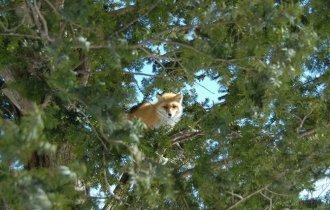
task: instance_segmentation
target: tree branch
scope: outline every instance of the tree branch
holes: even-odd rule
[[[24,34],[14,33],[10,32],[12,33],[0,33],[0,36],[6,36],[21,37],[31,39],[41,40],[41,37],[33,35],[28,34]]]
[[[140,20],[141,16],[139,16],[133,20],[126,25],[124,26],[114,33],[115,34],[117,34],[125,30],[131,26],[135,23]],[[143,14],[142,15],[142,16],[145,15],[149,14],[158,4],[160,2],[159,0],[157,1]]]
[[[130,176],[128,172],[124,172],[121,176],[121,177],[118,184],[117,185],[114,190],[113,194],[118,196],[118,195],[122,190],[122,186],[126,185],[128,183]]]
[[[300,133],[300,136],[299,134],[298,138],[302,138],[307,137],[311,135],[314,135],[316,133],[318,129],[314,128],[314,129],[307,130],[306,132]],[[329,128],[330,127],[330,123],[326,125],[325,124],[325,128]]]
[[[182,131],[178,133],[173,136],[172,135],[171,141],[173,145],[179,143],[181,143],[185,141],[190,140],[193,138],[195,138],[199,137],[204,136],[204,133],[201,131],[197,130],[194,130],[190,131]]]
[[[34,9],[36,10],[33,10],[37,13],[37,17],[38,15],[41,22],[43,29],[43,34],[48,41],[52,42],[55,40],[51,38],[50,39],[49,35],[47,22],[39,9],[38,5],[37,4],[36,0],[34,0]]]
[[[240,199],[241,200],[245,199],[240,195],[233,192],[227,191],[227,193],[231,195]]]
[[[125,71],[124,74],[129,74],[141,76],[155,77],[157,75],[150,74],[139,72],[129,72]]]
[[[16,90],[12,90],[8,88],[3,88],[5,89],[2,89],[3,94],[8,98],[23,115],[28,113],[36,111],[36,107],[35,103],[21,96]],[[0,76],[3,77],[3,78],[7,84],[16,81],[19,76],[17,72],[15,70],[9,69],[5,69],[0,72]]]
[[[219,168],[219,164],[227,164],[231,161],[233,161],[233,159],[231,158],[226,158],[228,159],[223,159],[212,162],[211,163],[212,169],[214,169]],[[195,168],[194,167],[192,168],[186,169],[186,170],[179,173],[179,175],[184,176],[182,177],[186,177],[192,174]]]
[[[80,63],[79,63],[77,67],[74,68],[74,70],[77,74],[77,76],[79,80],[82,85],[86,85],[88,82],[89,77],[91,72],[88,63],[88,59],[85,52],[84,53],[83,49],[79,48],[78,50]]]
[[[272,210],[273,208],[273,202],[272,198],[268,197],[267,195],[262,192],[260,192],[261,195],[268,200],[269,200],[269,210]]]
[[[112,194],[110,192],[110,183],[108,181],[109,172],[108,169],[106,162],[105,156],[105,152],[103,150],[103,158],[102,156],[103,168],[104,166],[103,171],[104,181],[107,187],[106,190],[108,194]]]
[[[252,193],[245,197],[242,197],[241,200],[240,200],[233,205],[226,209],[229,210],[233,209],[235,208],[239,205],[244,202],[248,199],[255,195],[260,193],[268,187],[270,186],[270,184]]]
[[[278,196],[288,196],[288,195],[275,192],[271,190],[270,191],[268,187],[264,189],[267,191],[268,191],[268,192]]]
[[[301,121],[299,126],[297,127],[296,131],[299,135],[300,132],[300,129],[302,129],[304,124],[304,123],[309,116],[310,115],[311,115],[313,111],[312,109],[309,113],[302,118],[301,118],[298,116],[294,114],[294,116],[300,120]]]

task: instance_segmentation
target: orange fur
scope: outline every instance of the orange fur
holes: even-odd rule
[[[169,93],[165,93],[162,95],[157,97],[159,102],[153,103],[144,103],[140,106],[128,114],[128,119],[131,120],[137,118],[141,120],[150,128],[157,128],[163,126],[168,126],[172,127],[179,121],[182,114],[182,96],[179,94]]]

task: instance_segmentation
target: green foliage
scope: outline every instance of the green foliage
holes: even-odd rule
[[[0,113],[0,209],[96,209],[110,207],[117,209],[280,209],[328,208],[329,204],[329,193],[323,198],[301,199],[298,194],[305,189],[312,189],[314,182],[329,175],[330,157],[330,89],[329,84],[330,38],[329,15],[330,5],[328,0],[287,1],[283,0],[201,1],[93,1],[89,0],[23,1],[0,0],[0,74],[1,78]],[[139,121],[130,122],[126,118],[127,110],[143,98],[148,99],[162,91],[181,92],[184,96],[184,118],[173,128],[148,129]],[[195,87],[207,76],[219,85],[219,101],[198,103]],[[118,194],[111,189],[120,185],[120,178],[125,171],[131,177]],[[144,67],[153,68],[150,75],[144,75]],[[139,85],[138,80],[141,75],[145,77]],[[78,189],[78,181],[86,189]],[[100,195],[93,195],[96,188]]]

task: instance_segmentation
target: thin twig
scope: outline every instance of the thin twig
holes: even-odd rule
[[[243,60],[241,59],[227,59],[215,58],[208,54],[194,47],[193,46],[186,43],[177,41],[169,40],[165,40],[163,41],[169,44],[173,44],[178,45],[191,50],[199,54],[209,58],[212,60],[226,63],[232,63],[234,61],[239,60]],[[245,57],[244,59],[246,59]]]
[[[35,39],[40,40],[42,39],[38,36],[36,36],[28,34],[11,33],[0,33],[0,36],[7,36],[22,37],[31,39]]]
[[[57,10],[53,4],[47,0],[44,0],[51,8],[53,10],[55,14],[61,17],[63,16],[57,11]]]
[[[157,55],[154,55],[149,52],[143,47],[139,47],[139,49],[140,49],[146,53],[150,58],[154,58],[155,61],[164,69],[166,69],[163,64],[158,60],[160,60],[158,56],[157,58]]]
[[[306,120],[309,116],[310,115],[314,112],[313,111],[312,109],[308,114],[303,117],[303,119],[297,115],[294,114],[292,115],[300,120],[300,125],[296,128],[296,132],[299,134],[300,133],[300,129],[303,127]]]
[[[61,18],[63,20],[65,20],[65,22],[70,23],[71,28],[72,26],[72,25],[76,26],[82,29],[83,30],[85,30],[89,32],[95,32],[95,29],[93,28],[87,28],[72,21],[73,20],[68,19],[59,12],[56,8],[50,1],[46,0],[44,0],[51,8],[57,16]]]
[[[245,199],[240,195],[233,192],[227,191],[227,193],[231,195],[240,199],[241,200]]]
[[[223,24],[232,24],[237,22],[238,21],[226,20],[222,20],[220,21],[215,21],[214,23],[206,24],[202,25],[202,24],[191,25],[187,25],[175,26],[173,28],[167,29],[156,34],[155,34],[153,38],[158,38],[162,36],[162,35],[166,35],[171,33],[173,32],[177,32],[190,30],[197,29],[207,29],[212,27],[215,26]]]
[[[105,157],[105,153],[103,150],[103,155],[102,159],[103,163],[103,171],[104,181],[107,187],[106,190],[108,193],[108,194],[112,194],[110,192],[110,186],[111,186],[109,182],[108,181],[108,172],[109,174],[108,170]]]
[[[173,145],[179,143],[189,140],[193,138],[204,136],[204,133],[203,132],[198,130],[193,130],[195,131],[183,131],[176,134],[172,137],[171,141]]]
[[[219,168],[219,164],[223,165],[226,164],[227,164],[234,160],[230,158],[226,158],[228,159],[224,159],[216,161],[212,161],[211,163],[212,169],[217,169]],[[184,177],[186,177],[192,174],[195,169],[195,167],[191,167],[193,168],[189,168],[183,171],[178,173],[180,175]]]
[[[311,129],[305,132],[301,133],[298,137],[298,138],[302,138],[312,135],[316,133],[318,129],[314,128],[315,129]],[[328,128],[330,127],[330,123],[327,124],[323,127]]]
[[[114,33],[114,34],[118,34],[123,31],[130,27],[131,26],[135,23],[140,20],[141,16],[139,16],[133,20],[123,27],[119,29],[119,30]],[[141,15],[144,16],[146,16],[148,14],[157,6],[160,1],[159,0],[154,3],[156,4],[154,4],[150,7],[148,11],[144,12],[146,13]]]
[[[73,24],[71,23],[69,24],[72,35],[74,38],[75,39],[76,39],[75,32],[73,26]]]
[[[52,42],[55,40],[49,37],[48,28],[47,22],[39,9],[38,4],[37,6],[36,0],[34,0],[34,4],[35,10],[41,21],[43,27],[44,35],[47,39],[48,41]]]
[[[40,24],[40,22],[38,20],[38,16],[36,14],[34,6],[32,6],[31,2],[29,0],[25,0],[25,2],[29,9],[30,13],[32,16],[34,23],[40,33],[42,30]]]
[[[106,144],[104,143],[108,140],[107,139],[102,132],[99,132],[90,122],[89,126],[90,126],[92,130],[95,134],[97,138],[101,143],[106,150],[109,151],[109,150]],[[87,120],[88,118],[88,117],[84,112],[79,109],[76,109],[76,111],[83,115]],[[82,101],[80,99],[80,103],[84,104],[86,107],[86,104]]]
[[[212,94],[216,94],[216,93],[210,90],[203,85],[198,82],[195,82],[196,84],[203,88],[207,91]]]
[[[145,52],[148,56],[148,57],[153,58],[154,58],[157,63],[164,69],[166,69],[166,67],[158,60],[163,59],[167,59],[171,60],[170,59],[169,57],[164,57],[160,55],[156,55],[152,54],[149,52],[143,47],[138,47],[138,49],[140,49]],[[177,61],[181,68],[185,71],[187,76],[190,76],[188,71],[187,70],[179,60],[180,59],[176,58],[173,60]],[[207,91],[211,93],[211,94],[215,94],[215,93],[207,88],[203,85],[198,82],[194,82],[198,85],[203,88]]]
[[[64,37],[66,30],[65,32],[66,25],[67,27],[67,22],[63,22],[65,23],[61,24],[60,33],[58,34],[58,38]]]
[[[1,20],[0,22],[0,26],[3,28],[4,32],[13,32],[15,31],[24,24],[26,18],[26,14],[25,14],[20,22],[17,26],[13,26],[15,27],[9,29],[7,24],[7,26],[5,26],[2,22]]]
[[[233,205],[226,209],[229,210],[234,209],[236,207],[247,200],[248,199],[257,194],[258,194],[264,190],[271,185],[268,185],[250,194],[237,202]]]
[[[316,133],[317,129],[312,129],[310,130],[309,130],[300,134],[298,137],[298,138],[302,138],[312,135]]]
[[[267,195],[262,192],[260,192],[261,195],[268,200],[269,200],[269,208],[267,209],[272,210],[273,208],[273,202],[272,198],[268,197]]]
[[[312,114],[313,110],[311,110],[308,114],[303,117],[303,118],[304,119],[298,118],[301,119],[301,122],[298,128],[297,129],[297,133],[300,133],[300,129],[303,128],[303,125],[306,119]]]
[[[264,189],[267,191],[268,191],[268,192],[278,196],[288,196],[288,195],[275,192],[271,190],[270,191],[268,187]]]
[[[138,72],[130,72],[124,71],[124,74],[129,74],[141,76],[155,77],[156,75],[144,73]]]
[[[219,62],[230,64],[235,61],[244,60],[248,59],[250,57],[243,58],[229,59],[215,58],[208,54],[200,50],[189,44],[178,40],[164,39],[157,39],[153,38],[151,39],[150,39],[143,41],[136,45],[132,45],[131,48],[135,48],[142,47],[145,45],[147,45],[153,43],[165,43],[169,44],[178,45],[182,47],[193,51],[210,59],[214,61]]]

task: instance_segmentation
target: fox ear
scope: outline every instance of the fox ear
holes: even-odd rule
[[[161,94],[159,93],[158,92],[156,96],[158,100],[158,101],[162,101],[163,99]]]
[[[175,96],[175,100],[180,103],[182,103],[183,97],[183,96],[179,94]]]

